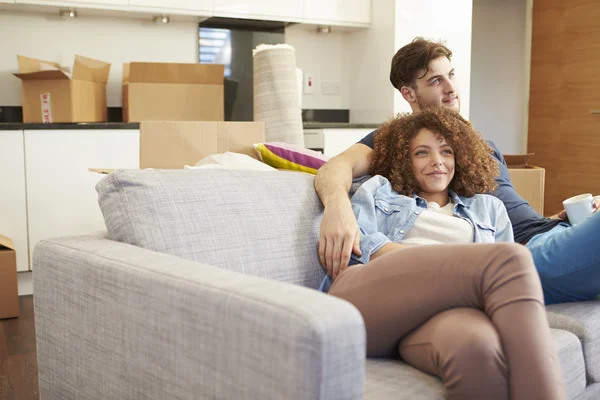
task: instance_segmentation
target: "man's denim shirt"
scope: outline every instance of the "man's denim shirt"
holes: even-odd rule
[[[402,195],[392,189],[391,183],[384,177],[377,175],[370,178],[359,187],[351,198],[352,208],[357,220],[361,234],[360,247],[362,254],[361,258],[352,253],[350,265],[361,264],[367,264],[372,254],[388,243],[393,242],[398,243],[412,227],[420,214],[428,208],[426,200],[416,195],[410,197]],[[514,238],[511,224],[503,203],[495,197],[485,194],[478,194],[472,197],[462,197],[449,190],[449,195],[454,204],[454,215],[468,221],[474,229],[473,243],[513,242]],[[319,290],[327,292],[332,282],[330,277],[326,276]]]

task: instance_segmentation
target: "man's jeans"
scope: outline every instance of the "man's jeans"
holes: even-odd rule
[[[532,253],[536,267],[540,276],[546,304],[550,304],[594,299],[600,292],[600,210],[578,225],[572,226],[567,223],[561,223],[551,230],[533,237],[526,246]]]

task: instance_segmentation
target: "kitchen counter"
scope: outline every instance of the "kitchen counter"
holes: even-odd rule
[[[5,130],[60,130],[83,129],[139,129],[139,123],[108,122],[104,123],[100,122],[98,123],[52,123],[48,124],[38,123],[0,123],[0,131]],[[336,122],[305,122],[302,129],[375,129],[381,125],[378,124],[360,124]]]
[[[0,131],[3,130],[62,130],[85,129],[139,129],[139,123],[127,123],[109,122],[105,123],[99,122],[101,123],[50,123],[46,124],[42,123],[0,123]]]
[[[369,123],[351,123],[329,122],[304,122],[303,125],[303,129],[374,129],[378,128],[381,124]]]

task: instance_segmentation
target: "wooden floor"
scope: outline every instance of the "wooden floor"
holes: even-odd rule
[[[38,380],[33,303],[33,296],[20,296],[20,314],[18,318],[0,320],[0,400],[39,399]]]

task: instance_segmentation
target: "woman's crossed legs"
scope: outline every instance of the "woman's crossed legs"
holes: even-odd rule
[[[337,278],[328,293],[353,303],[362,314],[367,330],[367,356],[372,357],[389,357],[399,354],[410,364],[427,372],[438,375],[445,383],[449,399],[464,398],[549,400],[566,398],[563,376],[548,325],[540,282],[529,251],[520,244],[497,244],[437,245],[412,247],[386,254],[366,265],[350,267]]]

